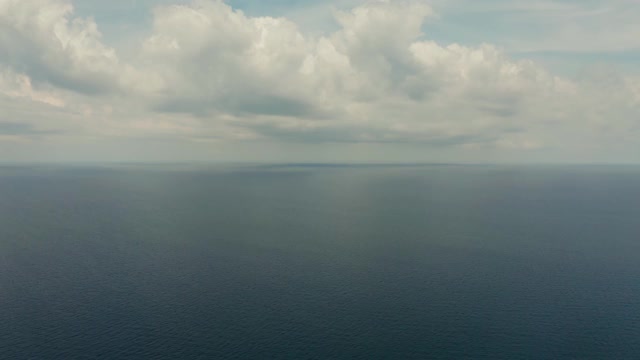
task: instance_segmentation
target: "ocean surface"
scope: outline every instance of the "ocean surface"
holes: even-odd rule
[[[110,166],[0,166],[0,359],[640,359],[640,167],[606,166],[335,166],[293,165],[225,166],[114,165]]]

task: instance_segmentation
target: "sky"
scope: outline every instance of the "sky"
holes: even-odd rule
[[[640,163],[640,21],[640,0],[543,0],[539,1],[475,0],[226,0],[0,0],[0,162],[315,162],[560,163]]]

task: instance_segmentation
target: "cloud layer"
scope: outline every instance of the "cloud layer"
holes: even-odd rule
[[[89,152],[92,144],[106,144],[100,158],[108,158],[109,148],[124,142],[166,141],[178,153],[185,143],[214,144],[220,152],[220,144],[243,144],[259,150],[258,144],[291,144],[333,147],[348,144],[376,145],[380,151],[409,144],[411,150],[437,153],[440,159],[489,161],[499,152],[514,153],[513,159],[600,161],[637,161],[640,148],[640,82],[636,76],[602,68],[572,78],[560,76],[529,60],[513,59],[502,49],[488,42],[477,46],[437,43],[424,32],[426,23],[443,20],[426,1],[366,1],[350,9],[333,9],[338,30],[320,35],[305,33],[298,24],[284,17],[251,17],[221,1],[203,0],[184,5],[163,5],[150,9],[153,21],[135,47],[127,50],[106,44],[95,20],[74,15],[73,5],[67,0],[0,0],[0,105],[5,112],[0,118],[0,143],[19,142],[25,147],[68,146],[81,142]],[[274,158],[258,151],[253,158]],[[232,151],[220,157],[235,160]]]

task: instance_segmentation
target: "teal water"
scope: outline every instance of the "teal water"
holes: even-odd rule
[[[640,359],[640,167],[390,166],[273,166],[83,166],[0,167],[0,359],[600,359]]]

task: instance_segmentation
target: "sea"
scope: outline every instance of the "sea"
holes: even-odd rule
[[[227,164],[109,164],[105,165],[0,165],[0,359],[585,359],[640,359],[640,166],[462,165]]]

